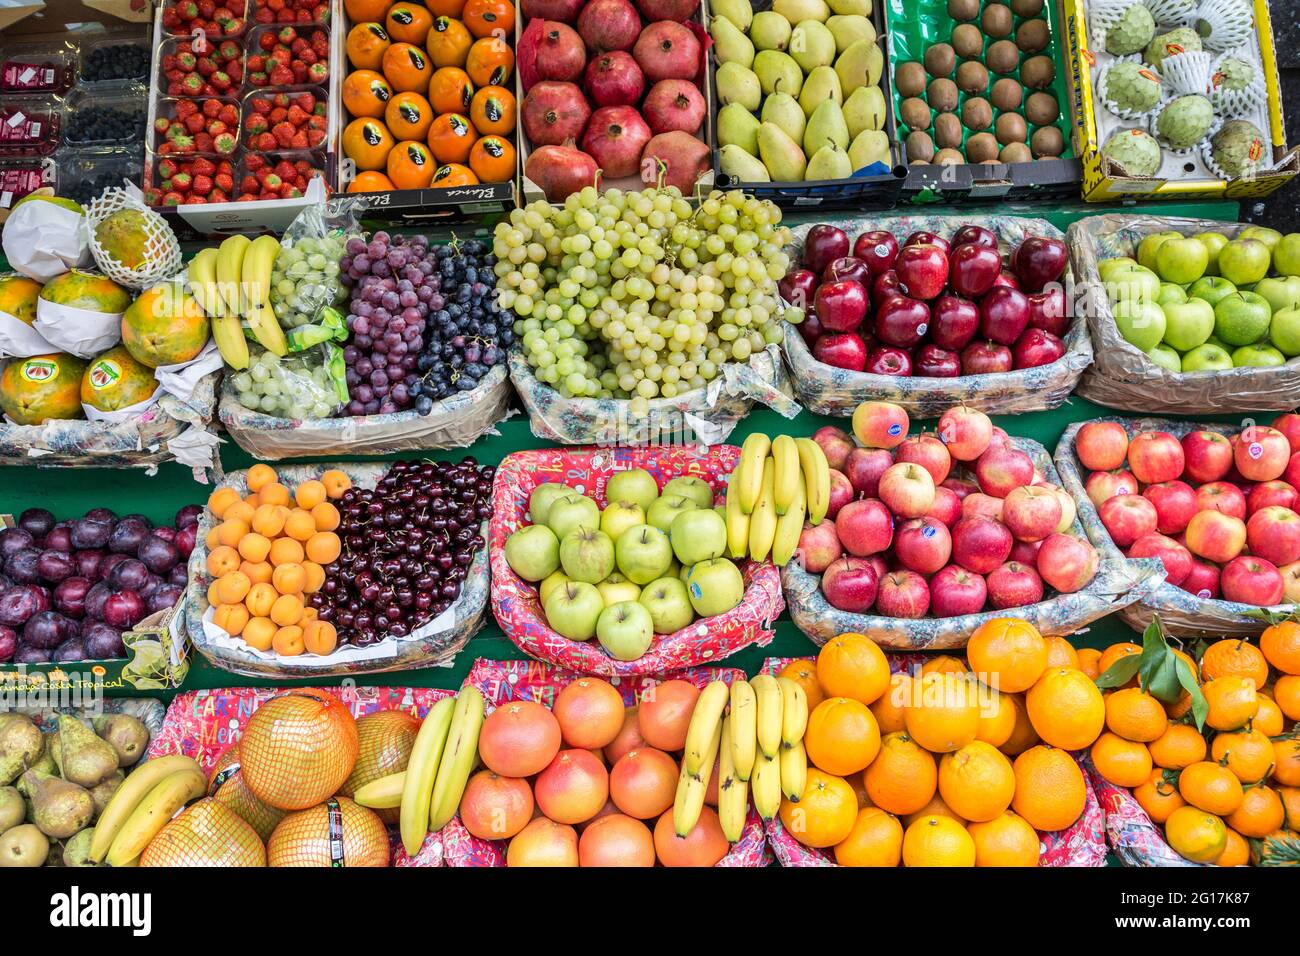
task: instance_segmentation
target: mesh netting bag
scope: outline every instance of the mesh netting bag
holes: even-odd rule
[[[146,205],[138,189],[113,187],[106,190],[88,206],[86,213],[90,250],[97,265],[109,277],[125,287],[141,290],[178,273],[183,263],[178,240],[164,218]]]

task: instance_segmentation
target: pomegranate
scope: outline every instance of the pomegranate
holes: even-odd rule
[[[560,21],[566,23],[573,23],[577,17],[586,0],[522,0],[520,7],[523,17],[528,19],[539,18],[546,20]]]
[[[703,125],[706,109],[704,98],[696,86],[688,80],[668,79],[656,83],[647,96],[642,108],[646,121],[653,133],[657,134],[677,130],[693,134]]]
[[[614,106],[634,106],[640,101],[645,88],[645,79],[640,67],[629,53],[622,51],[614,51],[595,58],[587,65],[584,80],[584,90],[597,107]]]
[[[578,18],[577,29],[588,49],[596,53],[631,50],[641,33],[641,18],[629,0],[593,0],[583,8]]]
[[[575,82],[581,77],[586,64],[586,56],[582,39],[572,27],[557,21],[545,21],[542,26],[542,37],[537,51],[535,67],[538,80]]]
[[[590,184],[599,188],[600,172],[594,159],[587,154],[569,145],[557,146],[548,145],[535,150],[529,155],[524,167],[524,176],[541,188],[549,202],[563,202],[566,197]]]
[[[637,0],[637,8],[647,21],[669,20],[681,22],[692,18],[700,5],[699,0]]]
[[[647,184],[655,184],[661,180],[665,186],[675,186],[685,194],[690,192],[699,176],[711,167],[711,154],[707,145],[689,133],[675,130],[656,135],[647,143],[641,157],[641,179]]]
[[[578,87],[568,82],[543,81],[534,85],[524,97],[521,113],[524,130],[533,144],[540,146],[561,144],[568,140],[577,140],[582,134],[591,115],[590,108]]]
[[[591,155],[608,178],[617,178],[636,175],[642,152],[652,135],[651,131],[635,108],[627,106],[602,107],[593,114],[581,144],[583,149]]]
[[[642,31],[633,49],[633,55],[649,81],[653,83],[666,79],[691,79],[698,73],[701,61],[701,45],[690,29],[678,22],[661,21],[650,24]]]

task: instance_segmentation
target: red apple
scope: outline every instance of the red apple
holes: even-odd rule
[[[810,347],[814,346],[821,337],[824,331],[814,311],[810,308],[806,313],[803,321],[795,326],[801,337]]]
[[[912,360],[908,352],[903,349],[892,346],[877,346],[869,352],[865,371],[872,374],[886,375],[896,377],[909,377],[912,373]]]
[[[1248,514],[1253,514],[1265,508],[1272,506],[1278,506],[1295,510],[1300,497],[1293,486],[1283,480],[1272,480],[1255,485],[1247,495],[1247,508]]]
[[[942,483],[948,476],[952,463],[952,457],[944,443],[935,434],[923,433],[908,438],[897,447],[894,458],[899,462],[908,462],[921,465],[929,472],[936,486]]]
[[[1300,516],[1288,507],[1268,506],[1254,513],[1247,523],[1247,545],[1251,554],[1269,561],[1278,567],[1300,561]]]
[[[1218,567],[1211,563],[1193,558],[1190,571],[1179,586],[1183,589],[1203,599],[1213,599],[1218,597],[1220,592],[1219,582],[1220,574]]]
[[[1220,577],[1220,585],[1224,600],[1260,606],[1271,606],[1281,603],[1285,594],[1285,585],[1282,575],[1277,567],[1267,560],[1252,556],[1241,556],[1233,559],[1223,567]]]
[[[1130,472],[1122,470],[1104,472],[1093,472],[1088,478],[1085,484],[1085,491],[1095,507],[1100,507],[1102,503],[1115,495],[1138,494],[1138,483]]]
[[[830,489],[826,519],[833,521],[841,508],[855,498],[855,492],[847,477],[841,472],[830,468]]]
[[[973,338],[979,326],[979,309],[973,301],[948,293],[943,293],[930,306],[929,336],[934,344],[947,350],[960,350],[967,346]]]
[[[991,342],[972,342],[961,351],[962,375],[990,374],[1010,371],[1013,367],[1013,356],[1009,347]]]
[[[910,348],[920,342],[926,334],[930,317],[930,310],[924,301],[904,295],[893,295],[882,301],[877,307],[873,323],[875,335],[883,343],[902,348]]]
[[[952,249],[949,241],[930,231],[919,230],[910,233],[904,242],[904,246],[909,246],[921,244],[938,246],[946,255]]]
[[[1158,519],[1156,530],[1163,534],[1176,534],[1182,532],[1198,509],[1196,491],[1181,479],[1150,485],[1143,491],[1143,495],[1154,505]]]
[[[1046,485],[1057,497],[1061,504],[1062,512],[1061,519],[1055,531],[1062,533],[1068,531],[1074,523],[1077,516],[1077,505],[1070,493],[1057,486],[1051,485]]]
[[[948,477],[942,484],[943,487],[951,489],[955,493],[959,500],[962,500],[969,495],[978,492],[978,487],[973,481],[963,478]]]
[[[1167,432],[1147,431],[1135,435],[1130,442],[1128,450],[1129,468],[1140,483],[1149,484],[1171,481],[1180,477],[1183,471],[1185,459],[1182,447],[1178,440]]]
[[[1197,484],[1217,481],[1224,478],[1232,467],[1233,457],[1233,447],[1224,435],[1210,431],[1192,431],[1183,436],[1181,443],[1184,453],[1184,473],[1188,481]]]
[[[1032,567],[1036,567],[1038,551],[1041,547],[1042,541],[1032,542],[1015,541],[1008,560]]]
[[[895,295],[903,295],[901,284],[896,271],[892,268],[881,273],[877,276],[870,289],[870,300],[873,307],[878,308],[887,299]]]
[[[812,348],[813,357],[818,361],[831,366],[848,370],[861,372],[866,368],[867,348],[861,337],[852,333],[822,335]]]
[[[1246,497],[1239,487],[1225,480],[1202,485],[1196,491],[1198,511],[1216,511],[1244,521],[1248,512]]]
[[[1277,430],[1267,426],[1252,425],[1243,430],[1234,450],[1234,464],[1242,476],[1250,481],[1262,482],[1279,478],[1285,472],[1292,453],[1287,437]]]
[[[1090,543],[1072,535],[1060,533],[1049,536],[1042,544],[1038,553],[1036,568],[1040,576],[1046,584],[1061,593],[1075,593],[1088,585],[1096,575],[1099,564],[1099,555]]]
[[[852,557],[844,557],[832,562],[822,575],[821,588],[828,602],[837,609],[857,613],[864,613],[871,609],[877,598],[879,583],[879,576],[875,567],[868,560]]]
[[[1013,559],[1005,563],[988,574],[985,581],[987,589],[989,603],[997,610],[1034,604],[1043,599],[1043,581],[1033,566]]]
[[[1062,338],[1067,334],[1071,319],[1066,310],[1066,301],[1063,289],[1056,285],[1044,291],[1028,295],[1030,327],[1040,329]]]
[[[941,486],[936,488],[934,502],[926,515],[935,518],[942,522],[946,527],[951,528],[962,515],[962,504],[956,493],[948,487]]]
[[[868,302],[866,293],[862,285],[855,281],[834,281],[824,283],[818,287],[815,298],[815,310],[823,328],[831,332],[854,332],[865,318]]]
[[[1004,498],[1012,489],[1031,483],[1035,472],[1033,461],[1026,453],[1009,446],[991,446],[975,462],[975,475],[982,491],[995,497]]]
[[[894,554],[902,567],[927,576],[934,573],[948,563],[952,549],[952,540],[947,526],[937,519],[930,517],[921,517],[908,520],[899,526],[894,543]]]
[[[1283,479],[1294,487],[1300,488],[1300,453],[1293,453],[1283,474]]]
[[[1281,415],[1271,423],[1271,427],[1282,433],[1289,441],[1292,453],[1300,452],[1300,414],[1293,412],[1288,412]]]
[[[1247,534],[1245,522],[1238,518],[1214,510],[1198,511],[1190,521],[1185,532],[1185,542],[1190,551],[1198,556],[1222,565],[1237,557],[1245,546]]]
[[[890,546],[893,538],[893,516],[881,501],[874,499],[861,499],[850,502],[840,509],[835,519],[835,529],[842,546],[851,556],[864,557],[884,551]]]
[[[954,234],[951,241],[951,245],[954,250],[963,245],[973,244],[996,250],[1000,247],[996,236],[990,229],[974,224],[968,224],[959,228]]]
[[[812,434],[812,438],[821,448],[831,469],[842,470],[846,459],[855,446],[851,436],[840,428],[828,425],[820,428]]]
[[[888,573],[881,578],[875,608],[881,615],[897,618],[919,618],[925,616],[930,604],[930,593],[925,579],[917,573],[906,570],[899,570]]]
[[[1093,471],[1107,471],[1121,468],[1126,458],[1129,441],[1127,433],[1123,426],[1115,422],[1093,421],[1081,426],[1075,437],[1075,452],[1084,467]]]
[[[1049,364],[1062,358],[1065,354],[1064,342],[1057,336],[1050,332],[1035,328],[1027,328],[1012,348],[1014,368],[1020,369],[1036,367]]]
[[[926,343],[917,350],[915,364],[916,374],[921,377],[935,378],[946,377],[954,378],[962,374],[959,353],[941,348],[933,343]]]
[[[996,285],[979,300],[981,318],[980,333],[982,337],[1007,346],[1013,345],[1025,331],[1029,320],[1029,307],[1027,297],[1018,290],[1007,286]]]
[[[1300,561],[1278,568],[1284,580],[1284,601],[1288,603],[1300,603]]]
[[[1023,287],[1032,292],[1040,291],[1050,283],[1055,283],[1061,278],[1068,263],[1068,254],[1064,241],[1042,236],[1029,236],[1012,252],[1011,267]]]
[[[959,520],[952,530],[953,560],[966,569],[978,574],[987,574],[1005,562],[1009,557],[1013,542],[1012,533],[1001,523],[991,517],[977,516],[966,516]]]
[[[1156,508],[1149,500],[1139,495],[1123,495],[1106,499],[1098,510],[1101,522],[1119,549],[1129,548],[1140,536],[1157,531],[1158,519]]]
[[[1034,541],[1044,539],[1058,530],[1062,515],[1062,505],[1056,493],[1052,489],[1029,486],[1022,486],[1011,490],[1004,500],[1002,521],[1018,540]]]
[[[933,242],[915,242],[904,246],[900,251],[893,267],[899,278],[901,288],[906,296],[922,300],[929,300],[938,296],[947,284],[949,276],[949,259],[946,250]]]
[[[805,239],[803,251],[803,263],[808,269],[820,275],[830,262],[849,255],[850,250],[848,236],[840,229],[831,225],[817,224],[810,229]]]
[[[878,489],[880,477],[894,462],[892,454],[887,450],[879,448],[855,448],[849,455],[845,464],[844,473],[847,477],[853,490],[858,495],[869,497],[878,497]]]
[[[1003,286],[1019,290],[1021,289],[1021,284],[1013,274],[1004,269],[999,275],[995,282],[995,286]]]
[[[960,405],[948,409],[940,416],[937,427],[937,434],[953,459],[966,462],[976,460],[987,450],[992,439],[992,423],[988,416],[981,411]]]
[[[873,276],[877,276],[892,268],[899,252],[899,243],[894,235],[886,231],[875,230],[865,232],[858,236],[853,245],[853,255],[866,263]]]
[[[911,518],[923,516],[933,505],[935,494],[935,483],[929,472],[922,466],[906,462],[897,462],[885,471],[879,482],[878,491],[879,499],[897,516]]]
[[[806,571],[813,574],[820,574],[835,560],[843,556],[843,548],[838,537],[835,524],[831,521],[824,521],[815,526],[805,523],[796,551],[796,556]]]
[[[977,298],[991,289],[1002,267],[1001,257],[996,249],[972,243],[956,246],[949,257],[949,285],[957,295],[970,299]]]
[[[879,401],[868,401],[860,404],[855,410],[852,417],[853,433],[861,445],[868,448],[893,448],[905,441],[910,423],[907,412],[903,407],[891,402]]]
[[[865,262],[852,256],[835,259],[826,267],[821,276],[821,282],[852,281],[862,285],[864,294],[874,278]]]
[[[1003,499],[984,494],[980,491],[967,496],[962,502],[962,517],[979,515],[992,518],[1001,521],[1004,504]]]
[[[1184,581],[1192,569],[1193,558],[1191,552],[1183,545],[1172,538],[1154,531],[1139,537],[1125,553],[1129,558],[1158,558],[1163,563],[1168,583],[1178,586]]]
[[[796,268],[786,274],[778,283],[778,292],[782,300],[789,305],[807,311],[813,307],[817,287],[820,281],[817,274],[808,269]]]
[[[983,610],[988,595],[985,579],[955,564],[946,566],[936,573],[929,583],[930,595],[930,611],[934,617],[945,618],[977,613]]]

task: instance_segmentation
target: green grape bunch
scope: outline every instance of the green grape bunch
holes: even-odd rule
[[[231,380],[239,402],[246,408],[276,417],[302,420],[330,418],[337,404],[327,367],[319,363],[313,365],[303,356],[291,355],[282,359],[268,351],[258,356],[246,370],[234,374]]]
[[[337,230],[323,237],[304,236],[291,244],[283,245],[273,264],[269,297],[272,309],[280,325],[287,330],[312,323],[322,308],[339,304],[346,298],[347,292],[340,279],[340,262],[348,236]]]
[[[498,302],[514,313],[519,348],[536,376],[566,397],[630,399],[639,404],[702,387],[719,375],[726,362],[746,362],[753,353],[782,340],[777,283],[790,266],[784,248],[791,236],[776,205],[738,191],[712,191],[695,209],[675,187],[628,192],[587,187],[568,197],[561,209],[540,200],[514,212],[494,230]]]

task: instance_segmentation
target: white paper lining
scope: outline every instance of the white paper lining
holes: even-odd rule
[[[59,351],[33,327],[9,313],[0,310],[0,357],[29,357]]]
[[[88,359],[121,342],[121,323],[122,313],[104,313],[51,302],[43,298],[38,300],[34,328],[57,349],[79,357]]]
[[[22,204],[9,215],[0,234],[4,253],[12,268],[37,281],[45,283],[75,268],[91,264],[88,233],[84,216],[51,202],[35,199]]]

